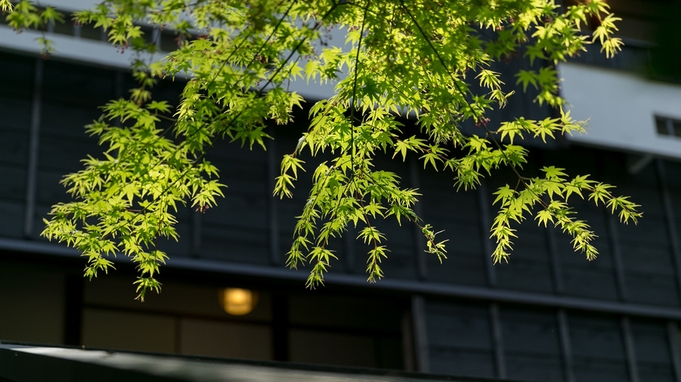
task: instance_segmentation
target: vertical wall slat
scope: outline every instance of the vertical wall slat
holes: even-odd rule
[[[558,252],[556,234],[555,230],[552,228],[547,228],[546,231],[547,243],[547,247],[549,254],[549,258],[551,265],[551,269],[553,282],[554,292],[560,295],[564,293],[564,288],[560,266],[559,254]]]
[[[200,213],[196,211],[191,212],[191,251],[190,256],[195,257],[200,257],[202,236],[202,217]]]
[[[36,63],[34,75],[34,85],[31,115],[31,122],[29,136],[29,153],[27,174],[26,197],[24,228],[23,233],[26,238],[32,238],[35,211],[36,197],[37,177],[39,154],[40,121],[42,101],[42,85],[44,64],[42,59],[36,59]]]
[[[659,189],[662,199],[667,231],[670,243],[670,248],[674,265],[675,277],[677,289],[679,292],[679,296],[681,296],[681,246],[679,241],[671,197],[665,181],[666,175],[663,161],[657,158],[655,165],[656,164],[657,175],[659,184]]]
[[[489,238],[490,234],[490,229],[492,222],[489,201],[487,197],[488,193],[488,189],[485,180],[481,178],[481,182],[477,189],[480,218],[480,225],[483,253],[482,252],[486,266],[487,285],[493,287],[497,285],[497,279],[495,270],[493,267],[493,262],[491,255],[494,249]]]
[[[344,234],[344,250],[345,248],[344,257],[344,261],[347,274],[348,273],[354,273],[355,265],[355,249],[356,231],[353,226],[348,226],[347,230]]]
[[[623,334],[625,350],[627,361],[627,365],[629,373],[629,378],[631,382],[639,382],[640,380],[638,369],[634,342],[631,329],[629,318],[625,316],[621,320],[622,334]]]
[[[497,377],[501,379],[506,379],[507,377],[506,365],[504,353],[503,338],[499,309],[498,304],[492,302],[489,306],[490,318],[493,342],[494,348],[495,362]]]
[[[430,368],[429,365],[429,353],[425,311],[425,301],[423,297],[418,295],[412,295],[411,300],[411,313],[413,329],[415,361],[415,369],[419,372],[428,372]]]
[[[562,353],[563,365],[565,380],[567,382],[575,382],[575,377],[572,359],[573,359],[567,316],[566,311],[560,308],[557,312],[557,318],[559,331],[559,335]]]
[[[677,323],[673,321],[669,321],[667,324],[667,334],[675,378],[676,382],[681,382],[681,338],[679,335],[679,331]]]
[[[424,250],[426,249],[426,243],[423,234],[415,224],[414,226],[414,232],[416,244],[416,255],[417,277],[421,280],[426,280],[428,277],[427,264]],[[410,184],[412,188],[420,188],[419,171],[420,171],[417,165],[417,161],[412,157],[409,161],[409,168]],[[419,216],[423,217],[423,212],[420,203],[416,203],[413,208],[415,213]]]
[[[609,211],[603,211],[607,214],[606,219],[607,221],[610,240],[610,244],[612,249],[612,254],[614,269],[618,291],[618,296],[620,300],[624,302],[627,301],[627,293],[625,281],[625,273],[618,233],[616,218],[609,213]]]
[[[277,205],[277,199],[270,195],[275,187],[275,179],[278,175],[278,167],[276,153],[276,142],[275,144],[276,134],[273,128],[268,132],[274,139],[268,140],[267,144],[267,184],[269,195],[267,199],[268,215],[269,245],[269,260],[271,265],[279,265],[283,264],[282,257],[280,253],[279,232],[279,219]]]

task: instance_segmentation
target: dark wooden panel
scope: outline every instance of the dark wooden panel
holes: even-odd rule
[[[5,237],[12,237],[17,238],[23,236],[24,212],[25,207],[23,203],[9,202],[4,200],[0,200],[0,236]]]
[[[392,299],[377,299],[365,296],[355,295],[336,295],[328,293],[323,288],[289,296],[289,320],[291,325],[298,327],[313,326],[323,330],[321,327],[328,329],[335,328],[342,329],[361,329],[367,331],[375,331],[375,334],[384,335],[400,333],[401,327],[401,319],[405,306]]]
[[[426,320],[428,332],[428,341],[431,346],[437,346],[466,349],[475,349],[492,350],[492,339],[490,329],[490,322],[487,305],[480,303],[473,303],[457,301],[450,301],[446,302],[435,300],[428,300],[426,306]]]
[[[452,243],[452,239],[448,245],[448,249],[447,258],[440,264],[436,256],[428,255],[428,280],[430,281],[466,285],[485,286],[486,284],[485,267],[486,265],[481,251],[475,252],[465,251],[457,247],[458,242]]]
[[[504,343],[504,349],[509,354],[524,354],[549,355],[559,357],[561,353],[558,335],[558,330],[555,313],[551,311],[522,309],[506,306],[502,306],[500,310],[500,317]]]
[[[587,357],[599,359],[625,360],[624,348],[619,321],[615,317],[593,316],[569,313],[568,319],[570,335],[573,348],[573,354],[576,356]]]
[[[453,376],[472,377],[495,378],[494,356],[492,351],[468,350],[461,350],[444,347],[435,346],[430,348],[429,355],[429,364],[431,373],[448,375]]]
[[[626,154],[621,153],[603,152],[602,157],[603,166],[602,167],[603,174],[601,178],[606,181],[617,186],[616,193],[630,196],[633,201],[641,205],[646,215],[664,216],[664,207],[659,191],[658,180],[655,167],[653,164],[644,167],[641,171],[634,175],[627,173],[627,159]]]
[[[288,252],[292,243],[293,237],[293,233],[297,219],[296,216],[299,216],[302,212],[305,201],[296,199],[287,199],[285,198],[277,203],[277,221],[279,229],[279,250],[282,255]]]
[[[238,192],[265,197],[269,197],[272,193],[267,188],[266,168],[264,163],[254,163],[245,158],[240,158],[225,162],[214,160],[212,162],[220,171],[220,182],[224,184],[228,187],[225,191]]]
[[[576,380],[580,382],[617,382],[628,381],[629,377],[626,364],[624,361],[620,362],[605,360],[597,362],[587,358],[581,357],[575,357],[573,364]]]
[[[0,165],[0,200],[16,202],[21,203],[25,202],[26,194],[26,171],[24,167],[11,165]]]
[[[663,275],[674,275],[672,258],[668,246],[663,244],[644,243],[625,240],[622,246],[623,261],[624,261],[626,272]]]
[[[618,300],[617,286],[613,269],[591,266],[597,262],[603,260],[598,259],[589,263],[584,258],[580,259],[588,265],[584,266],[574,266],[570,265],[561,267],[561,272],[564,289],[567,295],[583,297],[591,299],[614,300]],[[580,254],[573,254],[573,256],[580,256]]]
[[[227,138],[216,137],[207,157],[218,161],[225,162],[236,159],[241,159],[252,164],[266,164],[267,156],[264,150],[256,142],[251,150],[247,142],[242,146],[241,141],[239,140],[232,142]]]
[[[515,354],[509,354],[505,355],[507,375],[509,379],[527,381],[563,381],[563,375],[562,364],[561,359],[557,356],[544,356],[536,354],[531,355]]]
[[[593,243],[599,251],[599,256],[594,260],[588,261],[583,253],[574,251],[570,236],[561,232],[557,228],[555,233],[556,243],[556,248],[561,271],[564,293],[568,295],[607,300],[618,300],[618,296],[612,249],[609,240],[609,232],[606,227],[605,212],[584,204],[585,210],[579,209],[580,218],[587,220],[598,237]]]
[[[32,98],[32,94],[22,95],[6,94],[0,93],[0,114],[2,117],[0,120],[0,128],[4,130],[7,129],[22,131],[28,131],[31,123]],[[3,88],[7,85],[3,82]]]
[[[161,238],[157,242],[158,249],[162,250],[172,257],[178,256],[187,257],[192,255],[192,228],[190,225],[190,220],[183,216],[178,216],[179,223],[174,227],[180,236],[178,240]]]
[[[676,286],[676,281],[673,275],[657,275],[653,273],[641,273],[628,271],[625,275],[625,280],[628,288],[627,291],[629,301],[636,303],[669,306],[679,306],[679,298]]]
[[[385,234],[386,238],[385,244],[389,250],[388,254],[388,258],[383,261],[381,265],[386,277],[394,277],[406,279],[413,279],[417,278],[417,251],[414,230],[410,224],[404,224],[400,227],[394,219],[383,220],[378,218],[371,223],[378,229]],[[354,246],[356,250],[355,272],[358,273],[363,273],[366,268],[367,251],[371,248],[360,241],[357,241]]]
[[[644,218],[640,219],[638,224],[618,224],[617,230],[621,237],[621,241],[624,247],[634,243],[641,243],[645,245],[665,246],[669,246],[669,239],[665,220],[664,216],[659,215],[649,214],[646,208],[643,206]],[[661,198],[661,194],[657,194],[657,198]]]
[[[58,139],[59,137],[91,142],[93,150],[88,153],[96,157],[103,150],[97,147],[98,137],[89,138],[89,135],[86,133],[85,126],[90,124],[101,116],[102,112],[97,107],[78,103],[70,103],[64,104],[56,100],[44,100],[41,106],[41,116],[40,123],[41,139],[45,141],[40,143],[49,144],[52,139]]]
[[[676,382],[673,369],[671,365],[666,365],[655,363],[642,362],[638,364],[638,370],[640,381],[645,382],[649,381],[654,382]]]
[[[82,105],[87,105],[95,107],[100,106],[116,96],[115,91],[115,72],[110,70],[102,69],[62,62],[47,60],[44,64],[43,98],[46,100],[53,100],[65,103],[76,102]]]
[[[546,235],[542,228],[538,228],[528,221],[516,228],[518,237],[515,241],[514,249],[511,253],[508,263],[500,263],[495,265],[499,286],[504,288],[545,293],[552,293],[553,286]]]
[[[92,140],[87,140],[84,135],[81,139],[77,139],[61,136],[42,136],[38,156],[38,169],[40,173],[54,172],[59,173],[63,176],[69,173],[78,171],[84,168],[81,161],[89,155],[101,158],[103,149],[96,145],[96,141]]]
[[[559,381],[563,379],[563,371],[561,357],[561,349],[558,334],[558,326],[554,312],[546,310],[531,310],[526,308],[522,309],[509,306],[502,306],[500,310],[500,317],[508,378],[522,380]]]
[[[607,230],[603,231],[592,229],[599,236],[593,241],[593,245],[598,249],[599,255],[592,261],[587,260],[585,254],[579,251],[575,251],[571,242],[573,238],[569,235],[564,233],[557,228],[555,231],[556,244],[556,248],[561,266],[568,267],[589,269],[606,273],[610,272],[614,265],[614,259],[612,251],[612,247],[610,241],[603,237],[608,235]]]
[[[474,252],[481,253],[483,250],[482,240],[483,240],[480,223],[476,221],[460,219],[460,215],[453,214],[448,217],[430,217],[428,211],[425,214],[425,221],[433,225],[435,231],[444,231],[436,237],[443,240],[448,238],[449,242],[446,243],[447,251],[454,254],[458,252]],[[408,222],[405,226],[411,226]]]
[[[445,220],[446,219],[454,219],[473,222],[479,221],[477,195],[475,191],[456,190],[454,186],[454,174],[447,171],[437,173],[429,169],[425,171],[420,163],[416,167],[419,172],[420,192],[424,195],[420,203],[427,221],[431,219]]]
[[[218,227],[206,225],[202,226],[201,249],[201,257],[225,261],[241,262],[261,264],[268,264],[268,259],[269,248],[268,241],[268,233],[264,230],[246,229],[239,227],[224,226]]]
[[[66,189],[59,183],[63,178],[65,172],[52,170],[54,171],[40,171],[37,176],[36,199],[37,203],[45,205],[51,205],[60,202],[68,202],[72,200],[71,196],[67,194]]]
[[[0,165],[9,164],[19,166],[26,166],[28,155],[28,148],[29,138],[27,133],[22,131],[18,131],[4,126],[0,126],[0,143],[2,146],[2,150],[0,150]],[[0,115],[3,115],[1,110]],[[2,100],[0,100],[1,105]]]
[[[50,219],[48,214],[51,209],[51,205],[37,203],[39,204],[36,204],[33,222],[33,225],[30,237],[33,240],[47,241],[48,240],[39,235],[45,229],[43,219],[44,218]],[[67,245],[61,244],[65,247]]]
[[[266,229],[268,218],[266,200],[262,197],[257,195],[232,192],[228,189],[223,191],[225,192],[225,198],[217,200],[217,206],[206,211],[202,218],[206,225],[219,227],[228,225],[240,227],[244,229]]]
[[[651,321],[633,318],[631,321],[631,330],[634,341],[635,352],[638,363],[644,363],[648,362],[655,363],[659,363],[661,367],[672,367],[672,358],[669,346],[668,331],[665,323],[660,321]]]
[[[6,95],[10,94],[14,96],[30,96],[33,91],[33,85],[35,73],[35,68],[36,58],[16,55],[10,53],[0,52],[0,81],[3,85],[0,89],[0,94]]]
[[[664,181],[668,188],[671,190],[681,191],[681,162],[677,161],[664,161],[664,168],[666,177]],[[676,202],[681,203],[681,200]]]
[[[537,262],[529,260],[514,258],[512,256],[508,264],[496,264],[495,268],[500,287],[508,289],[527,291],[542,293],[552,293],[553,285],[552,286],[550,265],[545,262]]]

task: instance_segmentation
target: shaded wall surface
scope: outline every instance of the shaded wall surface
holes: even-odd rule
[[[543,164],[565,167],[570,175],[588,174],[617,185],[619,191],[642,205],[646,215],[637,226],[620,225],[616,218],[587,201],[572,199],[580,216],[587,219],[599,236],[596,243],[602,255],[590,263],[572,249],[569,238],[557,230],[540,228],[531,220],[519,226],[514,252],[508,264],[492,265],[488,255],[494,246],[487,236],[496,209],[491,204],[496,187],[518,182],[504,171],[484,181],[477,191],[455,192],[451,174],[423,170],[413,157],[404,162],[378,158],[376,166],[397,172],[406,186],[419,188],[424,195],[419,207],[425,220],[449,238],[447,260],[442,264],[422,251],[423,242],[415,228],[390,222],[378,223],[387,237],[391,252],[383,267],[387,279],[374,286],[365,283],[365,247],[352,239],[339,239],[333,245],[340,259],[332,264],[327,289],[311,297],[302,290],[305,269],[296,273],[283,268],[295,220],[306,201],[311,171],[303,176],[292,199],[279,200],[270,195],[280,156],[292,152],[303,128],[304,112],[297,116],[297,125],[272,129],[276,140],[268,143],[268,151],[245,149],[227,142],[218,142],[207,157],[221,169],[221,180],[230,187],[217,207],[202,214],[187,208],[179,211],[181,241],[160,243],[175,262],[165,292],[142,305],[133,301],[132,278],[121,281],[111,277],[84,284],[74,281],[84,265],[62,247],[39,238],[42,221],[52,204],[68,198],[58,182],[65,173],[80,169],[80,159],[101,153],[95,138],[84,135],[83,126],[99,116],[98,107],[111,98],[125,95],[131,83],[124,73],[2,53],[0,57],[0,217],[0,338],[18,340],[261,359],[280,359],[361,366],[413,369],[451,375],[545,381],[681,381],[678,323],[681,318],[681,277],[679,239],[681,232],[681,163],[656,159],[635,174],[627,172],[627,163],[638,158],[619,153],[580,147],[558,147],[551,150],[534,149],[526,174],[532,177]],[[244,318],[226,317],[214,300],[218,287],[239,284],[261,290],[261,309]],[[160,98],[174,100],[182,84],[163,83],[156,93]],[[533,110],[531,101],[516,109],[546,116],[546,110]],[[120,262],[121,275],[133,274]],[[38,265],[48,259],[59,266]],[[318,159],[305,158],[314,166]]]

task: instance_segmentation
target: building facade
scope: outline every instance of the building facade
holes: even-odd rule
[[[164,292],[142,304],[134,300],[134,268],[124,259],[116,259],[117,272],[89,281],[82,279],[83,261],[76,252],[41,238],[42,222],[51,205],[69,197],[58,183],[64,174],[80,169],[80,159],[101,153],[95,138],[84,135],[83,127],[99,116],[99,106],[126,93],[133,83],[125,70],[129,58],[105,44],[101,32],[75,25],[50,30],[59,52],[48,61],[39,57],[30,31],[19,35],[0,24],[0,270],[0,340],[209,356],[396,369],[458,376],[537,381],[681,381],[681,132],[681,85],[648,79],[639,71],[650,63],[650,44],[638,41],[650,19],[645,14],[622,28],[628,43],[621,55],[607,62],[597,57],[597,48],[558,68],[565,79],[561,89],[578,117],[591,118],[590,135],[564,139],[549,146],[532,144],[531,163],[564,167],[570,175],[587,174],[618,186],[618,190],[643,206],[644,217],[637,226],[618,224],[617,218],[585,201],[577,209],[596,231],[600,257],[590,263],[572,249],[569,238],[557,230],[540,228],[532,221],[519,225],[516,246],[509,264],[492,265],[489,255],[494,247],[487,234],[494,215],[492,191],[514,179],[503,171],[484,181],[477,191],[455,192],[451,175],[422,170],[415,161],[376,161],[380,166],[397,172],[410,187],[418,187],[424,195],[419,207],[425,220],[447,235],[449,258],[442,264],[424,252],[418,230],[386,222],[383,227],[391,252],[384,265],[385,279],[376,284],[366,284],[364,249],[351,233],[334,244],[341,260],[334,262],[323,289],[304,290],[305,269],[294,271],[283,267],[295,220],[305,201],[305,191],[286,201],[270,196],[281,156],[293,151],[304,124],[274,129],[266,152],[219,141],[207,156],[221,169],[221,179],[229,188],[217,207],[202,214],[186,208],[179,212],[181,241],[160,243],[171,258],[160,274]],[[217,300],[224,287],[256,291],[258,303],[248,315],[229,315]],[[514,115],[549,116],[551,111],[520,97],[492,121]],[[182,83],[163,82],[154,91],[155,98],[176,100]],[[49,1],[67,13],[88,5],[67,1]],[[631,1],[613,3],[614,9],[637,16]],[[171,48],[173,43],[162,36],[158,43]],[[306,189],[302,178],[297,190]]]

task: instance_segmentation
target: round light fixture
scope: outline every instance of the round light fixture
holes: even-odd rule
[[[251,312],[257,304],[258,297],[257,292],[251,290],[238,288],[224,288],[219,290],[219,301],[224,311],[231,315],[245,315]]]

